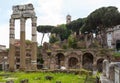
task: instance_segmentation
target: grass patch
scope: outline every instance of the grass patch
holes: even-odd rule
[[[8,80],[12,80],[10,79],[14,80],[14,83],[20,83],[20,81],[24,79],[28,79],[29,81],[29,83],[56,83],[56,81],[61,81],[61,83],[84,83],[84,81],[86,77],[85,75],[77,75],[73,74],[59,73],[51,73],[37,72],[32,73],[20,72],[11,72],[13,73],[9,72],[0,72],[0,82],[6,82]],[[53,77],[53,79],[49,80],[48,80],[44,77],[49,76]]]
[[[120,57],[120,52],[114,52],[113,56],[116,57]]]

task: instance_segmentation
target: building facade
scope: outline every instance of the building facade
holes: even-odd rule
[[[5,45],[0,45],[0,70],[7,70],[8,68],[8,50],[7,50]]]
[[[107,31],[107,40],[108,48],[112,48],[118,50],[116,51],[120,51],[120,25],[118,25],[112,28],[109,28]]]

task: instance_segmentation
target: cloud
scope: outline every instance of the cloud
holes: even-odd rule
[[[78,0],[64,0],[64,1],[63,5],[64,3],[63,8],[64,6],[63,11],[65,12],[69,12],[71,15],[73,20],[74,19],[85,17],[89,15],[90,13],[96,9],[97,9],[104,6],[113,6],[120,7],[120,1],[118,0],[82,0],[84,1]]]
[[[38,17],[39,21],[38,19],[39,22],[37,22],[41,24],[56,25],[64,22],[64,19],[62,14],[62,10],[63,0],[37,0],[39,1],[38,4],[37,11],[39,14],[39,19]]]
[[[85,17],[90,13],[96,9],[105,6],[114,6],[118,7],[118,8],[120,12],[120,1],[118,0],[82,0],[84,1],[78,0],[17,0],[19,1],[14,1],[10,3],[7,6],[3,5],[2,6],[1,5],[0,11],[2,14],[2,16],[0,20],[0,39],[0,44],[7,45],[8,48],[9,42],[9,22],[10,16],[12,12],[12,7],[9,8],[8,6],[12,5],[15,4],[13,5],[25,4],[32,3],[35,9],[36,15],[38,17],[37,22],[38,25],[55,25],[65,23],[66,20],[65,17],[68,13],[72,16],[72,20],[79,18]],[[29,19],[26,24],[26,38],[31,40],[31,22]],[[16,38],[19,38],[19,29],[20,23],[18,22],[20,21],[16,22]],[[38,33],[38,43],[39,41],[40,43],[42,34]],[[48,41],[49,40],[47,36],[46,36],[44,40],[44,41]],[[2,11],[3,9],[8,10],[9,11]],[[4,35],[4,39],[3,37]],[[2,7],[3,6],[3,8]]]
[[[4,24],[0,24],[0,36],[1,40],[0,38],[0,44],[5,45],[7,45],[8,48],[9,42],[9,27],[8,29],[9,25]]]

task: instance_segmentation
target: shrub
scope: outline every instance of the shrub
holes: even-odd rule
[[[57,36],[52,35],[51,36],[49,41],[50,43],[54,43],[58,41],[60,40],[56,37]]]
[[[77,49],[77,43],[76,36],[75,38],[73,35],[69,36],[68,41],[69,48],[70,47],[75,49],[76,47]]]
[[[68,47],[68,45],[64,44],[63,44],[62,48],[65,49],[69,48]]]
[[[118,52],[114,52],[113,56],[116,57],[120,57],[120,53]]]

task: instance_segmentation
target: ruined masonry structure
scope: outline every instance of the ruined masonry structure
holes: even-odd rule
[[[31,4],[27,4],[25,5],[19,5],[13,6],[12,11],[13,9],[13,12],[10,19],[10,43],[9,47],[10,45],[9,56],[9,69],[10,71],[14,71],[15,69],[15,46],[14,47],[15,39],[15,21],[16,19],[20,19],[20,45],[21,43],[20,48],[20,70],[25,70],[26,68],[25,57],[26,53],[25,46],[25,24],[27,19],[30,18],[31,18],[32,26],[32,48],[31,63],[31,68],[32,70],[36,70],[37,68],[36,64],[37,66],[37,42],[36,27],[37,23],[36,25],[37,18],[36,15],[34,11],[33,5]]]

